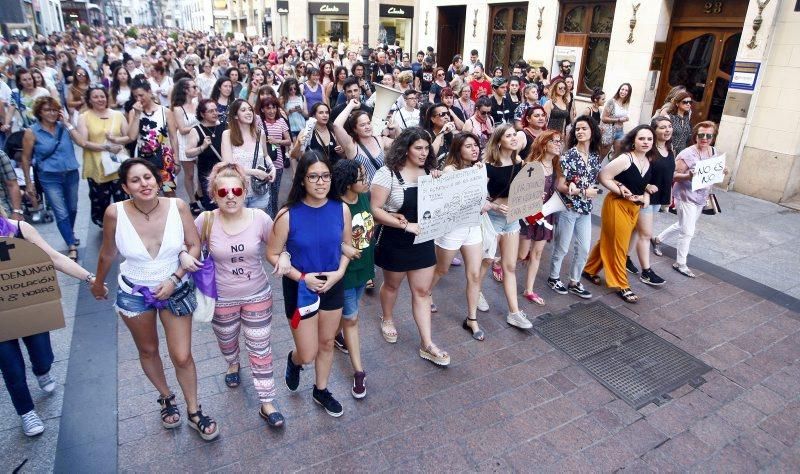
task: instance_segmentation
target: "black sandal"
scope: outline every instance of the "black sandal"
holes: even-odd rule
[[[218,437],[220,431],[218,425],[215,425],[215,430],[210,433],[206,433],[206,429],[211,427],[212,423],[216,422],[210,417],[202,413],[202,407],[198,406],[197,412],[193,413],[189,413],[187,408],[188,422],[190,427],[196,430],[203,440],[210,441]]]
[[[484,330],[480,329],[473,331],[468,322],[473,321],[477,322],[477,318],[467,318],[463,321],[462,327],[466,330],[471,332],[473,339],[480,341],[484,341],[485,336]]]
[[[235,373],[227,373],[224,378],[226,386],[230,388],[237,388],[240,384],[240,366]]]
[[[285,419],[281,413],[277,411],[267,414],[263,411],[263,407],[259,409],[259,414],[267,423],[270,427],[275,428],[281,427],[285,424]]]
[[[617,293],[624,301],[628,303],[633,304],[637,303],[639,299],[637,295],[630,288],[626,288],[617,291]]]
[[[181,421],[179,411],[175,403],[175,394],[171,394],[167,397],[160,397],[157,401],[162,408],[160,412],[163,427],[167,429],[173,429],[180,425]],[[168,422],[167,419],[176,415],[178,416],[177,420],[173,422]]]
[[[596,285],[601,285],[601,278],[597,275],[592,275],[585,271],[584,270],[581,274],[582,277],[586,279],[592,283]]]

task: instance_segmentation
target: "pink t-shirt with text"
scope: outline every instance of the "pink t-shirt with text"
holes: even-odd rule
[[[257,294],[266,290],[269,284],[268,276],[264,268],[265,247],[272,229],[273,221],[265,212],[259,209],[245,209],[245,215],[252,213],[252,223],[242,231],[233,235],[229,234],[224,230],[217,210],[212,226],[209,239],[209,248],[215,264],[217,289],[219,297],[230,299],[245,299]],[[202,233],[205,212],[196,218],[195,222],[198,232]]]

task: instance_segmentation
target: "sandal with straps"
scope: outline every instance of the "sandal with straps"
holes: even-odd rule
[[[419,353],[420,357],[429,361],[439,366],[448,366],[450,362],[450,357],[448,353],[439,349],[438,347],[433,344],[431,344],[426,347],[419,349]]]
[[[593,275],[585,271],[584,270],[581,274],[582,277],[586,279],[592,283],[596,285],[601,285],[601,278],[597,275]]]
[[[617,294],[627,303],[634,304],[638,302],[639,298],[630,288],[626,288],[618,291],[617,290]]]
[[[172,429],[178,427],[181,423],[179,411],[175,403],[175,394],[171,394],[166,397],[160,397],[157,401],[162,408],[160,412],[161,416],[162,426],[167,429]],[[167,420],[176,414],[178,418],[174,422],[170,422]]]
[[[381,318],[381,333],[386,342],[391,343],[396,343],[398,338],[398,334],[393,322],[393,320],[388,320]]]
[[[477,318],[469,318],[467,317],[464,321],[462,325],[463,328],[471,333],[474,340],[483,341],[485,337],[485,334],[483,330],[479,328],[477,330],[473,330],[469,325],[469,321],[477,322]]]
[[[194,414],[187,411],[188,419],[188,423],[190,427],[196,430],[203,440],[210,441],[218,437],[220,431],[218,426],[212,418],[202,413],[202,407],[198,405],[198,409]],[[214,431],[210,433],[206,433],[206,429],[210,428],[212,424],[215,424]]]

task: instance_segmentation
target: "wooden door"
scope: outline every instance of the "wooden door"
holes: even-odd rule
[[[489,29],[486,60],[485,65],[487,74],[491,77],[494,67],[502,67],[506,76],[508,77],[509,69],[513,63],[524,59],[523,52],[526,33],[527,13],[527,3],[518,3],[520,4],[492,5],[489,18]]]
[[[692,114],[692,123],[709,120],[719,123],[730,82],[733,66],[741,37],[741,28],[722,28],[681,27],[673,29],[665,58],[656,106],[660,107],[671,88],[683,84],[692,95],[695,101]]]
[[[437,57],[437,65],[446,68],[449,66],[454,56],[458,54],[462,54],[464,43],[464,37],[466,13],[466,6],[453,6],[449,7],[439,7],[438,12],[437,47],[436,51]]]

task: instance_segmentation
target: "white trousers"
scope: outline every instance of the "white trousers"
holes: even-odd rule
[[[677,213],[678,221],[670,226],[658,235],[657,239],[661,242],[677,237],[676,254],[676,262],[681,266],[686,266],[687,258],[691,241],[694,235],[697,221],[702,212],[704,205],[698,205],[693,203],[676,200],[675,205]]]

